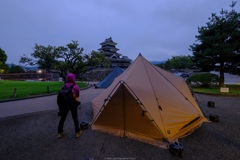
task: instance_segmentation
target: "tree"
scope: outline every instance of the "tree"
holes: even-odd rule
[[[198,27],[198,33],[200,34],[195,37],[199,43],[195,43],[189,47],[192,52],[194,56],[194,60],[199,67],[206,67],[206,63],[210,67],[216,63],[220,64],[219,72],[220,70],[220,78],[219,85],[224,87],[224,63],[227,62],[234,63],[239,61],[240,59],[240,15],[234,8],[237,2],[233,2],[230,6],[232,9],[229,11],[221,9],[220,15],[215,14],[217,13],[212,13],[211,17],[209,18],[209,22],[206,23],[206,26]]]
[[[60,70],[61,74],[60,72],[61,77],[65,77],[67,73],[71,72],[77,75],[78,73],[82,73],[86,71],[87,69],[87,67],[89,67],[102,64],[103,65],[107,66],[109,63],[105,56],[93,50],[90,56],[86,54],[83,53],[84,50],[85,49],[77,47],[79,46],[78,41],[72,41],[72,43],[67,44],[67,47],[61,46],[57,47],[55,51],[56,53],[56,60],[57,58],[56,65],[56,69]]]
[[[34,66],[34,65],[38,65],[39,67],[40,68],[45,69],[47,73],[48,72],[52,69],[53,69],[55,62],[55,49],[54,47],[49,45],[49,46],[46,47],[41,45],[35,44],[34,51],[35,52],[30,55],[34,58],[30,58],[25,55],[25,54],[21,57],[19,62],[22,64]]]
[[[193,64],[193,63],[190,56],[173,56],[172,58],[167,60],[165,63],[160,65],[162,67],[167,70],[174,69],[184,69],[191,68]]]
[[[84,66],[86,59],[87,61],[87,56],[83,54],[83,50],[85,49],[77,47],[79,46],[78,41],[72,41],[72,43],[67,44],[67,47],[62,46],[56,47],[55,52],[56,58],[55,69],[60,70],[60,75],[61,77],[65,77],[67,74],[67,73],[71,72],[75,74],[76,74],[81,71],[82,67],[83,66]]]
[[[5,51],[0,48],[0,65],[6,64],[5,63],[7,59],[7,54],[6,56]]]
[[[23,68],[21,66],[12,64],[10,68],[9,69],[8,73],[24,73],[25,72]]]
[[[8,66],[5,64],[7,60],[7,54],[6,56],[5,51],[0,48],[0,73],[3,73],[7,71],[8,70]]]
[[[106,68],[110,67],[111,63],[109,59],[104,56],[106,55],[99,53],[101,52],[94,51],[94,49],[91,53],[91,55],[88,62],[88,66],[95,67],[99,67],[97,66],[102,65],[100,66]]]
[[[44,69],[48,72],[53,69],[58,70],[61,77],[65,78],[66,74],[71,72],[77,75],[84,72],[89,68],[87,67],[102,65],[106,66],[110,63],[107,58],[103,55],[99,53],[94,51],[89,55],[83,53],[84,49],[80,47],[79,46],[78,41],[72,41],[72,42],[66,45],[66,47],[64,46],[57,46],[59,47],[49,45],[46,47],[41,45],[35,44],[34,51],[35,52],[31,54],[31,57],[27,57],[25,54],[21,57],[20,62],[22,64],[34,66],[32,65],[38,65],[40,69]]]

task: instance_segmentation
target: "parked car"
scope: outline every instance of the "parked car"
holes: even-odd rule
[[[182,73],[184,74],[179,75],[184,78],[187,78],[191,75],[188,73]]]

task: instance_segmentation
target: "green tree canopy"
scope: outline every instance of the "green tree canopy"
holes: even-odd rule
[[[9,69],[8,73],[24,73],[25,72],[23,68],[21,66],[12,64],[10,68]]]
[[[53,69],[55,61],[55,56],[54,47],[50,46],[50,45],[46,47],[41,45],[35,44],[34,51],[31,55],[33,57],[29,57],[24,54],[20,59],[20,63],[22,64],[34,66],[34,65],[38,65],[40,69],[41,68],[46,70],[46,72],[49,72],[49,70]]]
[[[100,65],[100,64],[106,66],[110,63],[109,62],[104,55],[99,53],[100,52],[93,51],[92,50],[91,55],[84,54],[83,51],[85,49],[77,47],[79,46],[78,41],[72,41],[72,43],[67,44],[67,47],[61,46],[56,48],[56,60],[57,58],[56,65],[56,69],[59,69],[61,72],[61,76],[63,77],[69,72],[71,72],[75,74],[82,73],[86,71],[88,67]]]
[[[104,54],[100,54],[102,53],[96,51],[92,51],[91,54],[91,55],[88,62],[88,66],[96,67],[100,65],[103,67],[107,68],[110,67],[111,62],[110,61],[110,60],[106,58]]]
[[[4,50],[3,51],[0,47],[0,73],[6,73],[8,71],[9,67],[5,64],[7,60],[7,55]]]
[[[174,69],[184,69],[191,68],[193,64],[193,63],[190,56],[173,56],[172,58],[167,60],[165,63],[160,65],[160,67],[161,67],[167,70]]]
[[[60,76],[64,78],[67,74],[68,73],[73,73],[77,75],[86,71],[87,67],[101,65],[107,66],[109,63],[108,59],[103,55],[99,53],[94,51],[89,55],[83,53],[84,49],[80,47],[78,41],[72,41],[72,42],[66,45],[66,47],[64,46],[60,46],[56,47],[50,46],[50,45],[46,47],[44,46],[35,44],[34,51],[34,53],[32,53],[30,58],[25,55],[21,56],[20,63],[27,65],[37,65],[41,68],[46,70],[47,72],[54,69],[54,70],[58,70],[60,74]]]
[[[6,56],[5,51],[0,48],[0,66],[4,65],[7,59],[7,54]]]
[[[231,9],[230,11],[224,10],[223,9],[220,11],[220,15],[213,13],[206,24],[206,26],[199,27],[198,30],[199,35],[196,36],[197,42],[190,46],[190,50],[193,52],[194,58],[194,62],[201,68],[211,67],[216,63],[220,63],[220,86],[224,86],[224,63],[229,62],[233,63],[235,62],[239,62],[240,58],[240,14],[234,8],[237,2],[232,2]]]
[[[78,41],[73,41],[65,46],[67,46],[68,47],[62,46],[56,47],[55,51],[56,55],[56,62],[55,69],[60,71],[60,75],[63,77],[65,77],[67,73],[71,72],[75,74],[76,74],[82,71],[82,69],[85,65],[85,61],[87,61],[88,56],[83,53],[84,49],[79,47]]]

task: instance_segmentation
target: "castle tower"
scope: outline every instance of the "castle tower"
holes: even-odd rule
[[[101,48],[97,50],[101,51],[99,52],[105,55],[106,57],[110,59],[111,63],[111,67],[119,66],[121,68],[127,68],[131,63],[133,61],[126,56],[121,56],[123,55],[116,52],[120,49],[116,48],[117,43],[113,41],[111,37],[106,39],[105,40],[105,41],[101,43],[100,42]]]

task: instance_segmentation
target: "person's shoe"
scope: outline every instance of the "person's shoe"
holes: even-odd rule
[[[75,137],[78,138],[81,136],[82,132],[81,130],[78,132],[76,132]]]
[[[57,138],[60,139],[63,137],[63,133],[58,133]]]

